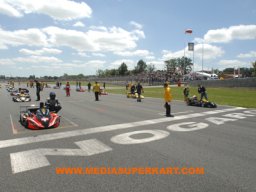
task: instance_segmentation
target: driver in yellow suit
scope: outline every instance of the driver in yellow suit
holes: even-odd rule
[[[171,104],[172,98],[171,89],[167,81],[164,85],[164,97],[165,103],[166,113],[166,117],[173,117],[175,116],[171,115]]]
[[[96,83],[93,85],[93,91],[95,94],[95,101],[99,101],[100,88],[100,84],[98,82],[94,82]]]

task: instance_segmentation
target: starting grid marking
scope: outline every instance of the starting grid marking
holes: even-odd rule
[[[91,134],[111,131],[132,128],[140,126],[150,125],[167,122],[171,122],[181,120],[188,119],[210,115],[223,113],[246,109],[247,108],[238,107],[234,108],[230,108],[226,109],[209,111],[205,112],[191,114],[176,116],[172,118],[167,118],[167,117],[155,119],[140,121],[135,122],[131,123],[126,123],[111,125],[97,127],[84,129],[80,130],[69,131],[57,133],[46,134],[35,136],[21,138],[5,140],[1,140],[0,143],[0,149],[27,144],[35,143],[54,140],[68,138],[78,136]]]

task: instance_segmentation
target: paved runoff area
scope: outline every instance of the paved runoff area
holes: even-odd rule
[[[248,109],[239,107],[223,106],[213,109],[187,106],[181,101],[172,101],[172,112],[176,117],[164,117],[165,112],[163,99],[146,98],[138,104],[135,99],[129,99],[124,95],[109,94],[100,96],[100,101],[95,102],[93,93],[85,92],[76,92],[73,87],[70,97],[66,97],[64,89],[45,88],[41,94],[41,101],[45,101],[51,91],[55,92],[62,106],[60,127],[54,129],[38,130],[30,130],[23,127],[19,121],[20,106],[35,104],[40,105],[35,96],[36,88],[29,88],[32,101],[25,103],[15,103],[3,84],[0,93],[0,191],[22,192],[68,191],[108,191],[112,192],[119,191],[156,191],[160,192],[175,191],[189,191],[256,191],[256,109]]]

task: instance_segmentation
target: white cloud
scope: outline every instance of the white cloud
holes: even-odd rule
[[[83,52],[78,52],[77,54],[82,57],[89,57],[89,55],[87,53]],[[75,55],[74,53],[73,55]]]
[[[212,43],[225,43],[229,42],[233,40],[245,40],[256,39],[256,25],[241,25],[237,26],[232,26],[228,28],[224,28],[212,30],[209,30],[204,36],[204,38],[205,42]]]
[[[138,30],[132,31],[128,31],[118,27],[104,28],[104,31],[101,25],[99,30],[95,28],[94,30],[90,29],[89,31],[85,32],[74,30],[70,30],[57,27],[50,26],[42,29],[32,28],[24,30],[6,31],[0,28],[0,49],[6,49],[10,46],[22,46],[53,47],[58,47],[65,46],[76,50],[80,52],[89,51],[89,52],[98,51],[106,52],[117,51],[122,51],[135,48],[137,46],[136,41],[143,37],[144,32]]]
[[[156,70],[164,70],[165,69],[165,65],[164,61],[160,60],[153,60],[149,62],[147,62],[147,65],[150,65],[151,64],[155,66]]]
[[[79,60],[75,60],[73,61],[71,62],[73,63],[56,63],[50,64],[50,66],[54,66],[56,69],[56,67],[63,68],[61,67],[72,68],[83,68],[87,69],[88,67],[97,69],[98,68],[102,68],[106,62],[107,61],[101,60],[90,60],[86,62],[84,62]]]
[[[238,60],[220,60],[219,63],[220,69],[231,68],[246,67],[248,67],[250,64],[246,62]]]
[[[197,58],[202,58],[202,50],[203,52],[203,56],[205,60],[215,59],[223,55],[224,54],[224,50],[222,48],[208,44],[195,44],[194,49],[194,57]],[[163,56],[163,60],[167,60],[173,58],[183,57],[184,55],[184,50],[185,49],[174,52],[172,52],[167,50],[163,50],[162,52]],[[185,56],[187,57],[191,57],[193,52],[192,51],[188,51],[188,47],[186,47],[185,50]]]
[[[151,55],[147,56],[144,57],[148,60],[154,60],[155,58],[155,56]]]
[[[31,56],[29,57],[19,57],[11,59],[15,62],[24,63],[36,63],[40,65],[40,64],[44,63],[48,64],[46,63],[59,63],[63,61],[55,57],[38,56]]]
[[[73,30],[69,30],[56,27],[46,27],[48,28],[44,28],[43,31],[44,32],[49,35],[49,37],[48,42],[53,46],[59,47],[64,46],[66,46],[74,49],[79,51],[83,51],[87,50],[89,51],[93,51],[97,50],[97,47],[96,46],[89,37],[86,33],[79,31]]]
[[[83,23],[79,21],[77,22],[72,26],[77,27],[85,27],[84,23]]]
[[[107,55],[100,53],[92,53],[93,56],[100,57],[105,57]]]
[[[121,56],[131,57],[135,56],[142,57],[152,56],[153,53],[148,51],[149,50],[138,50],[134,51],[125,51],[115,52],[114,54]]]
[[[256,58],[256,51],[251,51],[248,53],[242,53],[237,56],[239,58]]]
[[[0,13],[6,15],[14,17],[22,17],[23,15],[16,9],[10,5],[4,2],[0,2]]]
[[[142,29],[144,27],[142,25],[134,21],[130,21],[130,24],[136,28],[137,29]]]
[[[46,46],[47,44],[47,38],[45,34],[39,29],[33,28],[29,28],[31,29],[23,30],[9,31],[5,31],[2,29],[0,29],[0,48],[6,48],[9,46],[7,45],[14,46],[26,45],[29,46]]]
[[[105,63],[106,63],[106,61],[100,60],[91,60],[86,63],[84,64],[87,68],[89,66],[94,68],[97,69],[103,68]]]
[[[70,20],[82,18],[86,17],[90,17],[92,13],[92,10],[86,3],[82,2],[78,2],[67,0],[53,0],[55,1],[49,0],[38,1],[34,0],[1,0],[3,1],[0,3],[0,7],[5,4],[5,7],[1,13],[14,16],[22,16],[21,12],[24,14],[32,14],[30,13],[44,14],[49,16],[56,20]],[[7,3],[8,6],[6,6]]]
[[[0,66],[8,66],[15,65],[15,62],[11,59],[0,59]]]
[[[61,54],[62,52],[62,50],[50,48],[43,48],[39,50],[35,50],[23,49],[19,50],[20,53],[27,55],[38,55],[53,54]]]
[[[97,51],[122,51],[128,49],[132,49],[136,47],[137,46],[136,41],[142,38],[141,34],[144,34],[143,31],[140,31],[140,34],[138,30],[130,32],[118,27],[112,27],[107,29],[107,31],[100,30],[89,30],[86,34],[91,41],[93,41],[94,44]]]
[[[112,64],[108,66],[108,69],[115,69],[119,68],[122,63],[125,63],[127,65],[128,69],[129,70],[134,69],[134,68],[136,64],[133,60],[125,59],[121,59],[123,60],[117,60],[111,63]]]

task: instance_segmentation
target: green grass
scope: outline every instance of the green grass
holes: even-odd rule
[[[243,107],[250,108],[256,108],[256,89],[254,88],[251,89],[247,88],[207,88],[208,99],[214,102],[218,105],[226,105]],[[146,97],[163,98],[163,91],[164,91],[162,87],[153,88],[149,87],[145,88],[144,89],[144,94],[142,94]],[[171,89],[172,91],[173,99],[176,100],[184,100],[183,93],[183,87],[172,87]],[[118,90],[116,86],[115,89],[107,89],[107,92],[111,93],[120,94],[126,94],[126,91],[124,87],[120,87]],[[197,92],[197,87],[190,87],[190,96],[196,95],[199,96]]]

